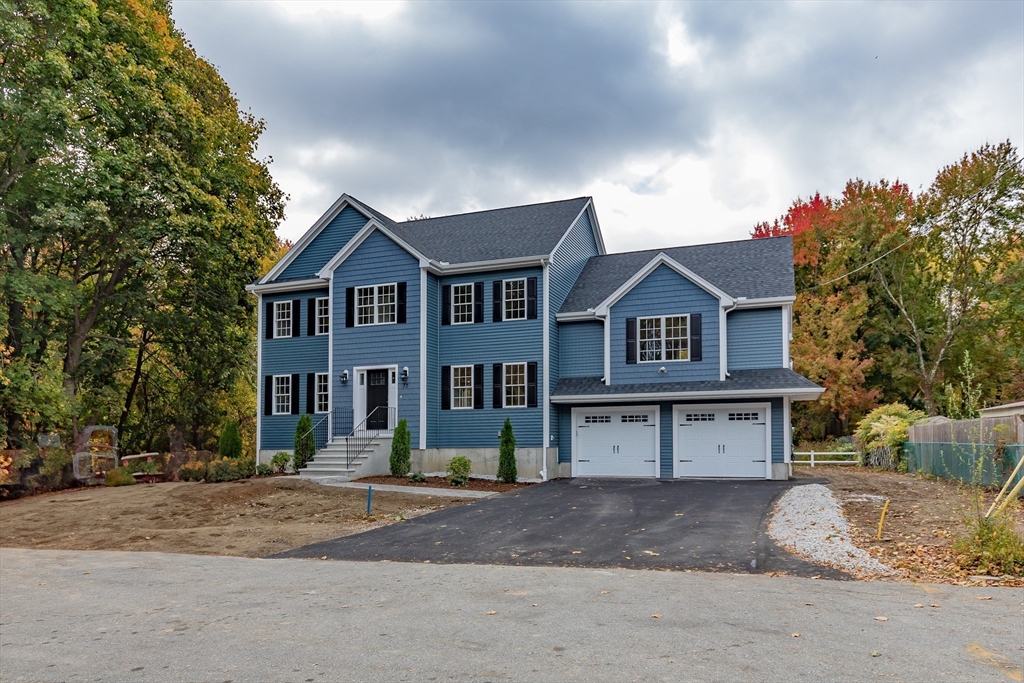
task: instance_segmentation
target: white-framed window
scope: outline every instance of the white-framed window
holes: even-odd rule
[[[520,278],[518,279],[503,280],[504,303],[503,308],[503,319],[507,321],[514,320],[526,319],[527,315],[526,306],[526,278]]]
[[[467,366],[451,366],[452,380],[452,399],[451,404],[453,409],[473,409],[473,380],[474,368],[471,364]]]
[[[670,316],[638,318],[638,361],[642,362],[689,361],[689,315],[676,315]]]
[[[327,373],[317,373],[315,376],[315,413],[327,413],[329,410],[329,377]]]
[[[390,324],[396,323],[397,317],[397,283],[359,287],[356,288],[356,326]]]
[[[474,287],[473,283],[465,283],[467,284],[452,285],[451,289],[452,305],[452,324],[465,324],[474,322]]]
[[[273,379],[273,415],[291,414],[291,396],[292,380],[290,375],[275,375]]]
[[[274,307],[274,338],[286,338],[292,336],[292,301],[284,301],[282,302],[275,302]]]
[[[526,363],[507,363],[503,365],[504,374],[504,408],[526,407],[527,403],[527,398],[526,375],[527,367]]]
[[[330,328],[330,322],[329,301],[328,297],[316,298],[315,310],[316,314],[316,324],[315,331],[317,335],[324,335],[329,334]]]

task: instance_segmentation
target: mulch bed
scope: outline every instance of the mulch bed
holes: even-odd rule
[[[427,477],[425,482],[411,482],[407,477],[395,477],[387,475],[379,475],[360,478],[356,481],[360,483],[432,488],[449,488],[457,490],[468,490],[494,492],[506,492],[532,486],[532,483],[520,483],[512,484],[500,483],[495,480],[476,478],[470,478],[466,485],[461,487],[452,487],[445,478],[435,476]]]

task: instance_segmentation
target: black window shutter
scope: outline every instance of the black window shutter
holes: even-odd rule
[[[441,410],[451,410],[451,366],[441,366]]]
[[[316,315],[317,301],[315,297],[308,299],[307,312],[307,336],[314,336],[317,331],[317,324]]]
[[[442,325],[451,325],[451,285],[442,285]]]
[[[306,392],[306,412],[311,415],[315,413],[315,373],[307,373],[306,378],[307,383]]]
[[[702,360],[702,347],[701,314],[690,314],[690,358],[693,362]]]
[[[292,301],[292,336],[297,337],[301,336],[301,313],[300,315],[301,307],[301,299],[297,299]]]
[[[476,364],[474,367],[473,392],[473,408],[479,410],[484,408],[484,393],[483,389],[484,381],[484,364]]]
[[[627,364],[637,364],[637,347],[636,338],[637,318],[628,318],[626,321],[626,351],[625,355]]]
[[[527,319],[537,319],[537,277],[531,277],[527,279]]]
[[[474,323],[480,323],[484,322],[484,282],[474,282]]]
[[[355,322],[355,287],[348,287],[345,294],[346,304],[346,327],[353,327]]]
[[[494,363],[492,370],[492,407],[495,409],[503,409],[503,365],[500,363]]]
[[[273,339],[274,335],[274,302],[267,302],[265,306],[265,339]]]
[[[300,375],[297,373],[291,375],[291,382],[292,386],[291,393],[291,414],[299,414],[300,408],[300,401],[299,397],[300,385]]]
[[[398,324],[405,324],[407,319],[406,312],[407,282],[397,282],[397,289],[396,318]]]
[[[492,322],[501,322],[503,318],[502,312],[503,296],[503,280],[494,280],[492,290],[493,295],[492,310]]]
[[[537,381],[538,373],[538,367],[536,362],[529,362],[527,365],[527,407],[537,407],[538,403]]]
[[[274,398],[273,395],[273,384],[274,380],[272,375],[265,376],[264,397],[264,415],[272,415],[273,403]]]

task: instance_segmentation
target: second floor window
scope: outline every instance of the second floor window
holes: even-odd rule
[[[329,334],[330,328],[329,299],[325,297],[316,299],[316,335],[322,335]]]
[[[526,279],[503,280],[504,292],[504,321],[526,319]]]
[[[519,407],[525,407],[527,404],[527,388],[526,363],[509,363],[504,365],[504,407],[508,408]]]
[[[284,302],[276,302],[274,306],[274,317],[275,321],[274,334],[275,338],[292,337],[292,301],[286,301]]]
[[[452,306],[452,323],[457,324],[474,323],[474,310],[473,291],[474,287],[472,283],[456,285],[451,286]]]
[[[452,376],[452,400],[451,405],[453,409],[469,409],[473,408],[473,377],[474,367],[470,365],[468,366],[452,366],[451,370]]]
[[[688,315],[643,318],[638,318],[638,358],[640,362],[685,361],[689,359]]]
[[[377,285],[356,288],[356,326],[387,324],[396,323],[396,283]]]

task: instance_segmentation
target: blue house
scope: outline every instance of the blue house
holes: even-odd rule
[[[606,253],[593,201],[587,197],[398,223],[349,195],[343,195],[263,278],[248,287],[260,301],[258,459],[265,463],[277,451],[291,451],[299,414],[313,415],[318,452],[304,474],[354,477],[386,472],[392,430],[403,417],[411,432],[414,471],[441,472],[455,454],[470,457],[476,474],[497,472],[499,432],[507,416],[514,426],[520,476],[542,478],[577,476],[787,478],[791,453],[790,402],[817,399],[824,390],[790,369],[789,345],[794,287],[791,238],[783,237],[613,254]]]

